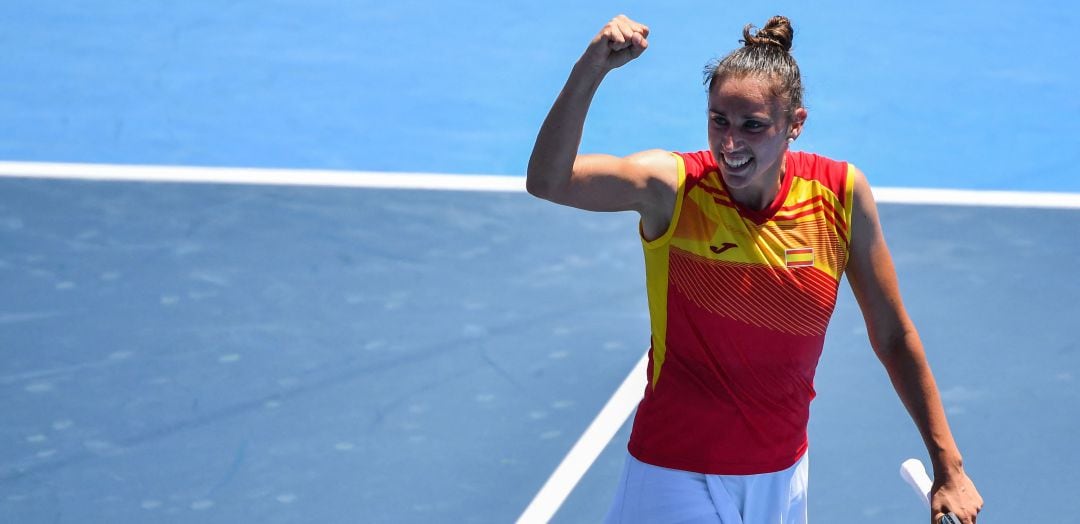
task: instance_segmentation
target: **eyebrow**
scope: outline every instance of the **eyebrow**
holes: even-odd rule
[[[750,118],[758,120],[771,120],[771,117],[766,114],[752,113],[748,115],[743,115],[742,118]],[[711,108],[709,108],[708,112],[713,113],[718,115],[727,116],[727,113]]]

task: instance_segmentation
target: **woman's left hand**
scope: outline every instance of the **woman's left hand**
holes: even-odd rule
[[[961,468],[952,473],[935,478],[935,483],[932,491],[931,510],[932,524],[939,524],[941,517],[950,512],[954,513],[962,524],[975,524],[977,515],[983,507],[983,499],[971,480]]]

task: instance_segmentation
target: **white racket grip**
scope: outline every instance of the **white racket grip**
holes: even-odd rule
[[[920,460],[913,458],[905,460],[901,465],[900,475],[916,492],[924,502],[928,510],[930,506],[930,490],[932,486],[932,482]],[[950,512],[940,518],[939,524],[960,524],[959,520],[954,513]]]
[[[930,500],[929,496],[932,483],[921,461],[915,458],[910,458],[901,463],[900,473],[901,477],[913,488],[923,501],[929,510],[930,505]]]

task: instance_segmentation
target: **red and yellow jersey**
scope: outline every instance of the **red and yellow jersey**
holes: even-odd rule
[[[740,206],[727,192],[711,152],[677,153],[679,190],[671,224],[660,238],[643,242],[652,333],[647,390],[636,415],[628,449],[638,460],[659,466],[711,474],[756,474],[782,470],[794,464],[806,452],[809,405],[815,395],[813,379],[847,259],[854,173],[852,165],[803,152],[788,152],[780,191],[770,206],[760,212]]]

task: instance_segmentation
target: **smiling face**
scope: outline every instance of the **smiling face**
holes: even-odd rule
[[[806,117],[806,109],[799,107],[788,115],[785,111],[786,101],[775,95],[772,79],[754,75],[717,78],[709,94],[709,129],[708,133],[710,148],[719,165],[724,182],[732,196],[741,204],[759,210],[768,206],[779,190],[789,138],[798,137]]]

